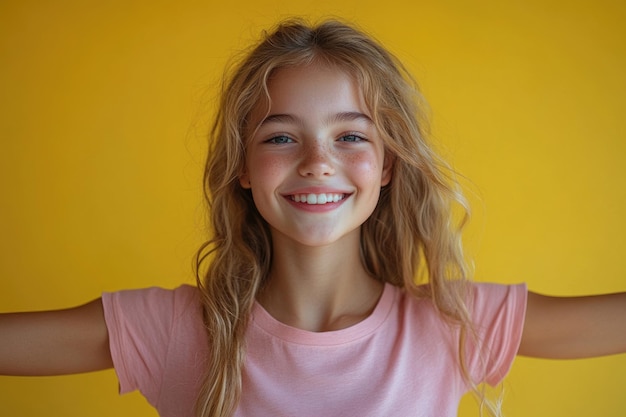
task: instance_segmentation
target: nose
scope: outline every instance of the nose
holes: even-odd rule
[[[329,150],[322,144],[317,143],[313,144],[310,144],[304,147],[298,169],[299,174],[305,177],[321,178],[333,175],[335,172],[334,164]]]

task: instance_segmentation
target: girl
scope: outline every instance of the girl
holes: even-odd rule
[[[163,416],[252,416],[360,415],[454,416],[463,393],[473,390],[482,400],[479,383],[499,384],[516,354],[550,358],[575,358],[626,352],[626,294],[563,299],[528,293],[524,286],[470,284],[459,240],[465,218],[455,226],[453,208],[466,205],[444,166],[425,141],[414,83],[399,62],[368,36],[344,24],[332,21],[315,26],[292,20],[281,25],[243,58],[224,85],[219,112],[213,130],[205,177],[205,188],[214,236],[198,253],[198,285],[169,291],[154,288],[108,294],[84,306],[64,311],[1,315],[0,374],[47,375],[83,372],[115,367],[122,392],[139,389]],[[486,403],[487,410],[498,415],[498,408]]]

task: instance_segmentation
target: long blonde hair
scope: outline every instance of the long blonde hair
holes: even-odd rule
[[[399,61],[370,37],[350,26],[337,21],[326,21],[314,26],[299,20],[290,20],[279,25],[274,31],[265,33],[264,38],[230,69],[222,87],[221,101],[212,131],[204,179],[206,200],[208,204],[212,237],[197,253],[198,285],[201,292],[208,338],[211,348],[207,373],[197,404],[197,415],[226,417],[233,414],[241,394],[241,380],[245,351],[245,332],[255,297],[267,278],[272,259],[270,230],[254,205],[249,190],[242,189],[238,180],[243,168],[247,138],[254,127],[247,124],[254,106],[268,101],[267,79],[279,68],[321,62],[338,68],[352,75],[358,83],[388,152],[394,157],[392,182],[383,188],[377,208],[362,227],[361,250],[363,264],[373,277],[405,289],[417,297],[429,297],[442,315],[465,330],[471,327],[463,296],[467,272],[462,251],[460,232],[468,213],[465,201],[451,177],[451,172],[426,141],[425,123],[420,111],[420,97],[415,82]],[[460,221],[454,222],[452,206],[461,207]],[[460,363],[464,375],[468,375],[462,357]]]

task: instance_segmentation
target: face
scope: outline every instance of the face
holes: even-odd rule
[[[371,214],[377,204],[381,187],[389,183],[391,176],[391,161],[385,154],[383,144],[355,81],[347,73],[320,65],[311,65],[278,70],[272,77],[268,85],[271,104],[268,113],[266,106],[259,106],[252,114],[253,126],[259,126],[248,142],[245,169],[239,180],[242,187],[251,189],[256,207],[270,226],[274,240],[286,240],[309,246],[328,245],[359,233],[360,227]]]

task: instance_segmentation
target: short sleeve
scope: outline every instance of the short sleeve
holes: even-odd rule
[[[473,286],[473,296],[469,307],[476,334],[475,338],[470,334],[468,341],[468,362],[473,380],[478,383],[485,382],[493,386],[499,384],[509,371],[520,346],[526,309],[527,295],[527,288],[525,284],[513,285],[507,285],[479,283]]]
[[[184,286],[174,290],[155,288],[122,291],[113,293],[104,293],[102,297],[106,324],[109,332],[109,344],[114,366],[120,385],[120,393],[126,393],[138,389],[154,407],[158,402],[172,336],[172,330],[179,310],[187,303],[192,287]]]

